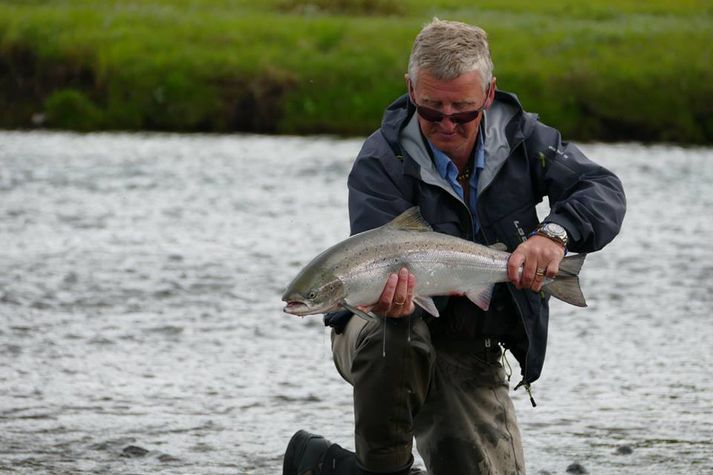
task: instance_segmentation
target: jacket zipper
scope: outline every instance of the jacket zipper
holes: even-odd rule
[[[528,348],[525,357],[525,362],[523,370],[523,378],[520,383],[513,388],[513,391],[517,390],[519,387],[524,386],[529,396],[532,407],[536,407],[536,403],[532,394],[532,389],[530,383],[526,382],[526,378],[528,373],[528,365],[531,342],[531,338],[527,331],[523,316],[523,313],[510,285],[507,286],[507,287],[517,310],[523,325],[523,329],[528,340]],[[484,242],[486,245],[490,244],[486,233],[482,225],[480,227]],[[480,204],[476,204],[476,212],[477,208]],[[486,187],[482,190],[485,191]],[[471,229],[472,227],[472,221],[471,223]]]

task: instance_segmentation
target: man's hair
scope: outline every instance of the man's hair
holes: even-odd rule
[[[436,78],[440,80],[451,80],[465,73],[476,70],[480,73],[484,93],[493,78],[493,65],[488,44],[486,32],[480,28],[460,22],[441,20],[435,17],[429,24],[425,25],[415,39],[409,60],[408,69],[408,77],[415,84],[420,70],[426,70]]]

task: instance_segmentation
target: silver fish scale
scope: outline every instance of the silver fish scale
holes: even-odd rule
[[[377,234],[366,233],[355,238],[342,255],[343,260],[335,266],[335,274],[345,285],[348,303],[353,304],[373,303],[377,300],[390,273],[398,272],[402,267],[407,267],[416,277],[416,295],[443,295],[473,291],[497,282],[507,281],[507,261],[509,254],[444,234],[433,232],[415,232],[383,229]]]

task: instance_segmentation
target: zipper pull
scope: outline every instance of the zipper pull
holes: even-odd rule
[[[530,401],[532,405],[532,407],[536,407],[537,405],[532,395],[532,391],[531,387],[529,383],[526,383],[524,386],[529,396]]]
[[[524,379],[519,383],[517,384],[513,390],[516,390],[521,387],[525,387],[526,390],[529,396],[530,401],[532,405],[532,407],[536,407],[537,405],[532,395],[532,389],[529,383],[525,383]]]

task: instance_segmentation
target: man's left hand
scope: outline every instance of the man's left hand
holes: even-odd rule
[[[564,255],[564,246],[544,236],[534,235],[518,246],[508,259],[508,279],[519,289],[530,289],[538,293],[542,288],[545,277],[554,278],[559,270],[559,265]],[[522,266],[522,272],[519,271]]]

